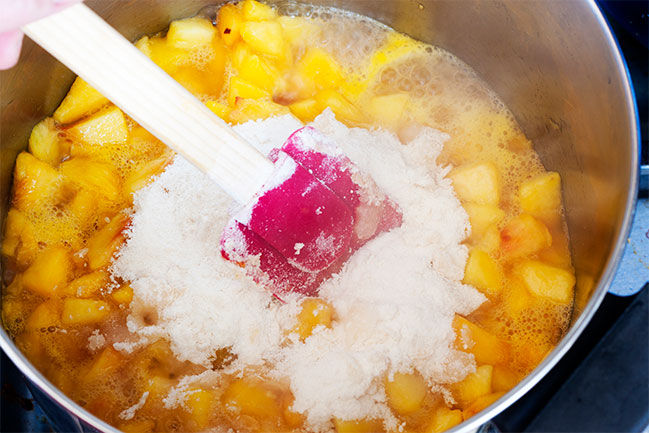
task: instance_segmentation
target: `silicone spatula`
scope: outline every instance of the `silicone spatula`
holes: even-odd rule
[[[212,112],[85,5],[79,4],[25,26],[22,31],[114,103],[147,130],[203,171],[242,206],[223,233],[221,247],[224,257],[239,263],[258,281],[277,293],[292,291],[308,294],[315,293],[320,282],[338,268],[360,245],[383,231],[401,224],[401,216],[395,204],[380,192],[372,180],[365,176],[345,157],[337,146],[312,128],[303,128],[294,133],[281,148],[273,151],[270,159],[255,149]]]

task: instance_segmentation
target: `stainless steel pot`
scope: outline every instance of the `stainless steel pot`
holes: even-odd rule
[[[565,1],[422,0],[316,0],[311,3],[333,5],[372,17],[416,38],[445,48],[471,65],[501,97],[515,115],[526,134],[534,143],[546,167],[561,173],[577,281],[576,305],[571,327],[554,351],[524,380],[492,406],[454,429],[463,431],[476,428],[503,410],[528,391],[550,370],[570,347],[594,314],[608,288],[621,255],[632,217],[637,189],[639,151],[636,110],[627,72],[616,43],[593,0]],[[63,97],[73,79],[73,74],[30,41],[26,41],[19,65],[0,74],[0,217],[6,216],[12,168],[17,153],[26,147],[29,132],[35,123],[53,111]],[[129,39],[162,30],[171,20],[192,15],[216,0],[89,0],[88,4]],[[79,420],[102,431],[117,431],[86,412],[56,389],[31,365],[2,330],[0,334],[0,346],[34,384],[47,396]]]

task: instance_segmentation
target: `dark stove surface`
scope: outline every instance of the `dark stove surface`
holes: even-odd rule
[[[648,431],[649,419],[649,381],[647,375],[649,368],[649,313],[648,308],[649,286],[640,277],[637,286],[645,285],[643,290],[636,295],[625,298],[607,294],[599,310],[577,342],[550,373],[529,393],[496,418],[486,430],[509,432],[631,432]],[[598,0],[616,36],[626,59],[635,89],[641,126],[642,146],[642,164],[649,165],[648,94],[649,63],[648,54],[648,2],[643,0]],[[0,362],[0,432],[59,432],[68,430],[56,424],[56,420],[47,417],[40,406],[34,402],[23,376],[3,353]]]

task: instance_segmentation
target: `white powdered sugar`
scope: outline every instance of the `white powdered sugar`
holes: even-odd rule
[[[403,226],[382,234],[356,251],[339,273],[323,283],[319,294],[336,310],[331,329],[321,327],[302,343],[294,334],[286,341],[286,331],[294,327],[300,299],[297,295],[286,297],[282,304],[248,278],[241,268],[222,259],[219,248],[219,237],[232,210],[230,199],[196,169],[180,157],[150,185],[135,195],[133,222],[126,242],[112,268],[113,274],[131,282],[134,294],[128,325],[134,339],[168,338],[177,357],[207,366],[217,350],[227,347],[238,358],[219,374],[239,372],[249,365],[265,369],[266,375],[288,382],[295,399],[292,409],[305,414],[309,428],[322,431],[330,428],[332,417],[347,419],[382,417],[390,427],[396,427],[396,419],[390,414],[383,389],[384,378],[396,372],[419,371],[433,387],[458,381],[475,368],[472,356],[454,349],[455,336],[451,325],[455,313],[468,314],[486,299],[478,291],[461,283],[468,250],[461,244],[469,230],[468,218],[445,175],[449,170],[434,163],[447,136],[431,129],[423,129],[416,139],[404,145],[391,133],[348,128],[336,121],[329,110],[317,118],[313,126],[336,141],[347,156],[398,204],[403,214]],[[280,145],[300,124],[289,115],[264,121],[251,122],[234,128],[265,152]],[[155,317],[151,324],[143,320],[144,314]]]

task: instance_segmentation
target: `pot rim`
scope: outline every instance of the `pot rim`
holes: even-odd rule
[[[557,363],[572,346],[585,328],[599,307],[612,281],[622,256],[634,216],[639,184],[639,162],[640,144],[639,118],[635,94],[626,61],[621,52],[620,47],[601,11],[594,0],[585,0],[597,21],[610,49],[615,61],[617,72],[623,80],[623,87],[631,131],[631,169],[629,175],[630,190],[625,206],[624,215],[616,242],[605,265],[597,286],[587,305],[561,341],[530,374],[494,403],[466,421],[452,428],[447,432],[474,431],[500,413],[533,388]],[[4,328],[0,332],[0,347],[23,374],[42,391],[67,411],[88,425],[102,432],[121,433],[118,429],[101,420],[84,409],[72,400],[46,379],[27,359],[9,337]]]

